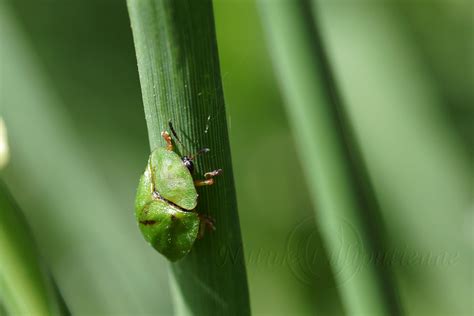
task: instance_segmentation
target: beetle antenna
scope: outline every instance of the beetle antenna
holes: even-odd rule
[[[203,148],[201,149],[189,158],[191,160],[193,160],[198,156],[205,153],[209,152],[211,150],[208,148]]]
[[[182,149],[184,149],[188,152],[189,152],[181,141],[177,135],[177,134],[172,124],[171,120],[169,120],[168,123],[170,129],[173,135],[178,142],[182,147]]]
[[[170,129],[175,138],[176,138],[181,145],[183,145],[180,140],[172,124],[171,120],[169,120],[168,123]]]

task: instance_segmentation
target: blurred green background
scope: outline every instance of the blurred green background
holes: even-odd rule
[[[0,0],[0,109],[8,130],[11,160],[3,176],[31,226],[42,254],[72,314],[168,314],[172,312],[166,261],[142,240],[134,219],[133,206],[136,184],[148,157],[149,149],[132,37],[125,2],[113,1]],[[396,282],[404,310],[411,315],[465,315],[473,313],[473,203],[472,199],[473,91],[473,5],[468,1],[319,1],[319,20],[326,49],[379,200],[390,243],[383,264],[391,265],[396,274]],[[329,263],[336,255],[324,253],[313,218],[313,211],[266,47],[256,3],[250,0],[217,1],[214,6],[222,73],[252,308],[254,315],[335,315],[343,312]],[[307,260],[307,251],[318,255]]]

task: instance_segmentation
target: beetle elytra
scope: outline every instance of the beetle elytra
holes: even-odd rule
[[[221,173],[221,168],[207,173],[202,180],[194,180],[192,174],[194,167],[193,161],[197,155],[210,151],[206,147],[194,155],[181,157],[174,151],[172,139],[168,132],[163,131],[162,136],[166,142],[166,148],[157,148],[151,153],[144,173],[140,179],[135,202],[135,215],[140,229],[146,241],[172,262],[180,259],[189,253],[196,239],[202,236],[206,227],[214,229],[213,222],[208,217],[196,212],[198,194],[195,186],[212,185],[214,181],[213,177]],[[170,129],[177,141],[181,143],[170,121],[169,124]]]

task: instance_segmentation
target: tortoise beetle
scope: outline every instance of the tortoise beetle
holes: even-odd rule
[[[212,185],[214,181],[213,177],[221,173],[221,168],[204,174],[205,179],[193,180],[192,174],[194,169],[193,160],[199,155],[210,150],[206,148],[202,149],[192,156],[180,157],[174,150],[172,138],[166,130],[161,133],[166,143],[166,148],[158,147],[150,155],[144,174],[140,178],[135,201],[135,215],[140,230],[147,242],[171,261],[177,261],[189,253],[196,239],[202,237],[206,227],[214,229],[213,221],[208,217],[196,212],[197,200],[198,195],[196,190],[196,186]],[[182,145],[170,121],[169,126],[176,140]]]

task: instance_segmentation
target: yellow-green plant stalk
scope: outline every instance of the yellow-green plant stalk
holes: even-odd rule
[[[0,117],[0,170],[4,168],[7,164],[9,160],[9,150],[7,134],[7,130],[4,121],[2,117]]]
[[[4,184],[0,180],[0,303],[10,315],[63,315],[65,311],[60,299],[57,295],[53,284],[42,262],[33,237],[26,221]]]

